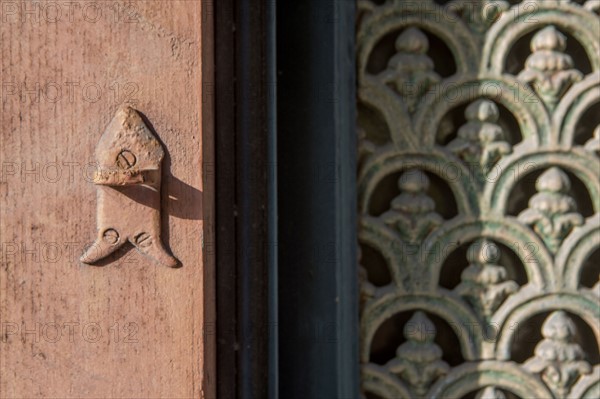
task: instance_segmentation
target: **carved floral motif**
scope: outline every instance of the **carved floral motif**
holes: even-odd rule
[[[503,156],[510,153],[512,149],[510,144],[503,141],[504,135],[502,128],[496,123],[499,117],[499,112],[497,107],[493,102],[486,99],[481,99],[474,102],[468,106],[465,112],[467,123],[459,128],[457,138],[452,141],[448,144],[448,149],[468,164],[472,165],[476,165],[483,174],[477,175],[481,177]]]
[[[549,316],[542,326],[542,334],[544,338],[535,348],[535,356],[528,360],[523,366],[528,370],[539,375],[556,394],[558,398],[566,398],[572,386],[580,376],[591,372],[591,365],[585,360],[586,356],[580,345],[573,341],[577,331],[574,322],[562,311],[556,311]]]
[[[486,320],[490,319],[492,315],[507,297],[518,290],[518,284],[511,280],[507,280],[507,274],[506,269],[502,266],[495,264],[500,258],[500,252],[498,247],[492,242],[485,240],[480,240],[471,245],[468,251],[468,256],[469,265],[462,273],[461,278],[462,282],[454,289],[458,294],[466,299],[477,311],[477,313],[483,315]]]
[[[569,195],[571,186],[568,176],[557,167],[552,167],[543,173],[536,182],[537,193],[529,200],[529,208],[522,212],[518,217],[522,223],[532,226],[534,230],[543,240],[547,246],[553,253],[557,252],[563,240],[571,231],[575,227],[583,224],[583,218],[577,211],[576,201]]]
[[[434,343],[435,336],[437,332],[435,326],[422,311],[417,311],[404,327],[404,337],[408,340],[399,346],[396,352],[396,358],[387,363],[386,367],[390,370],[390,372],[397,375],[409,385],[413,391],[420,397],[424,396],[433,382],[448,372],[449,368],[448,364],[442,360],[442,351],[438,345]]]
[[[574,64],[570,55],[564,53],[566,46],[566,36],[561,33],[553,26],[548,26],[537,33],[532,40],[531,45],[532,54],[527,59],[524,70],[519,75],[519,79],[527,83],[531,83],[534,89],[540,96],[547,105],[549,109],[553,109],[557,103],[570,86],[582,78],[581,72],[573,68]]]
[[[396,39],[395,46],[397,53],[390,59],[386,70],[381,73],[379,77],[381,81],[393,88],[399,94],[404,98],[410,111],[414,111],[419,97],[432,85],[440,82],[441,78],[434,70],[434,66],[433,62],[426,54],[429,47],[429,42],[426,35],[422,31],[417,28],[409,28],[400,34]]]
[[[390,210],[381,215],[381,220],[386,224],[396,230],[402,238],[404,240],[410,243],[420,242],[428,233],[443,222],[442,216],[435,212],[435,203],[432,198],[428,196],[426,192],[430,184],[429,179],[426,174],[419,170],[411,170],[402,174],[398,181],[398,186],[400,190],[400,194],[392,200]]]

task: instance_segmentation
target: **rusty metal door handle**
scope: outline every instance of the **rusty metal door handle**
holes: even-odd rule
[[[98,234],[95,241],[81,257],[81,261],[88,264],[95,263],[111,254],[128,242],[134,245],[139,252],[161,265],[176,267],[179,261],[168,253],[161,239],[160,207],[161,203],[161,165],[165,154],[162,146],[135,110],[129,107],[124,107],[119,110],[104,132],[97,146],[95,154],[98,166],[93,182],[97,187],[97,220]]]

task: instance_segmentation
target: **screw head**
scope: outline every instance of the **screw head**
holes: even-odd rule
[[[149,247],[152,243],[151,235],[145,232],[143,232],[141,233],[135,237],[135,241],[138,246],[142,248],[144,248]]]
[[[115,245],[119,240],[119,235],[117,231],[113,229],[107,229],[103,234],[103,239],[108,243],[111,245]]]
[[[129,169],[133,167],[136,163],[136,158],[134,154],[130,151],[128,150],[122,150],[117,157],[117,165],[122,169]]]

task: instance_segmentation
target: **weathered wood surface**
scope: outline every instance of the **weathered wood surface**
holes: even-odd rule
[[[0,49],[2,91],[0,207],[1,246],[0,289],[0,398],[58,397],[63,398],[172,398],[213,397],[214,329],[212,263],[204,261],[203,242],[213,240],[205,235],[211,216],[210,185],[203,184],[203,173],[210,179],[211,159],[205,144],[212,145],[212,136],[204,140],[202,126],[210,126],[204,105],[209,104],[211,92],[203,91],[203,74],[202,43],[208,40],[201,32],[209,18],[200,1],[68,2],[13,2],[1,0]],[[165,244],[182,264],[181,268],[160,267],[129,246],[99,266],[84,265],[78,260],[85,247],[96,238],[96,188],[91,182],[96,143],[119,107],[127,103],[142,113],[168,153],[163,164],[162,234]]]

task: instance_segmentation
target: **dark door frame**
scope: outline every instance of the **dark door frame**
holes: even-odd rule
[[[279,372],[280,394],[282,398],[358,398],[358,330],[356,184],[355,81],[355,0],[278,1],[278,88],[279,274]]]
[[[215,23],[215,104],[216,194],[217,352],[217,386],[219,398],[358,398],[358,309],[356,243],[356,164],[354,42],[355,0],[260,1],[248,0],[221,0],[213,3]]]
[[[271,347],[269,336],[269,290],[274,258],[269,250],[270,222],[274,210],[271,204],[272,190],[268,178],[270,144],[274,131],[270,120],[275,104],[268,89],[273,69],[267,66],[274,63],[269,38],[272,30],[269,15],[274,4],[244,0],[220,0],[212,3],[215,22],[215,75],[216,227],[217,323],[217,389],[219,398],[267,398],[269,389],[269,351]]]

